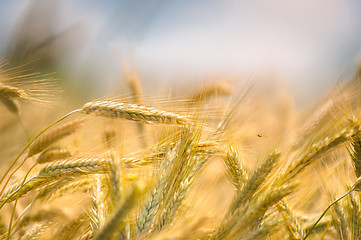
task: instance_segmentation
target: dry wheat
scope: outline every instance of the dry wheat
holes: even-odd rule
[[[95,102],[90,102],[86,104],[81,108],[80,112],[87,114],[94,114],[99,116],[115,118],[123,118],[129,120],[147,123],[154,123],[177,124],[188,124],[189,120],[184,116],[175,113],[164,111],[149,107],[133,104],[113,102],[114,101],[97,101]]]
[[[81,118],[83,119],[77,119],[68,123],[62,125],[43,135],[33,142],[29,148],[28,152],[27,157],[30,157],[36,154],[41,152],[47,148],[61,139],[75,132],[84,123],[85,119]]]
[[[37,159],[36,158],[36,163],[39,164],[47,163],[52,162],[58,160],[69,158],[71,157],[71,153],[66,148],[54,147],[52,148],[50,148],[41,153]]]

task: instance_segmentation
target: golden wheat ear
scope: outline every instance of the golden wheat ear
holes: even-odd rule
[[[31,145],[28,152],[27,157],[28,158],[43,151],[53,144],[67,136],[71,135],[73,133],[77,130],[84,124],[85,120],[84,118],[80,118],[82,119],[77,119],[72,121],[68,123],[63,124],[57,127],[45,134],[35,140]]]
[[[193,103],[199,102],[201,101],[205,101],[210,98],[218,96],[227,96],[231,94],[231,87],[225,82],[215,82],[211,84],[209,84],[198,90],[192,93],[189,98],[192,104]]]
[[[132,187],[122,203],[120,204],[114,212],[113,216],[109,219],[96,235],[95,240],[109,239],[117,232],[121,232],[124,227],[124,222],[123,220],[126,216],[134,207],[138,201],[144,190],[141,186],[136,185]]]
[[[51,124],[49,125],[41,131],[27,143],[27,144],[17,156],[10,165],[7,169],[4,174],[0,180],[0,184],[3,182],[7,175],[8,174],[19,159],[32,144],[45,132],[50,128],[55,125],[67,118],[75,113],[79,112],[79,108],[75,110],[70,112]],[[1,196],[4,191],[11,178],[15,173],[18,170],[23,166],[28,158],[24,158],[22,162],[19,165],[10,175],[4,185],[0,193]]]
[[[64,148],[57,147],[53,147],[46,150],[40,154],[36,161],[37,164],[40,164],[52,162],[54,161],[68,158],[72,156],[68,149]]]
[[[8,63],[3,60],[0,64],[0,95],[5,98],[13,100],[21,100],[36,103],[52,103],[56,94],[61,92],[59,87],[57,85],[56,80],[52,75],[54,74],[42,74],[38,72],[35,72],[31,69],[27,69],[31,63],[15,67],[9,68],[7,67]]]
[[[350,153],[356,176],[359,177],[361,176],[361,140],[360,136],[357,136],[353,138],[351,143],[352,147],[352,149],[350,149]]]
[[[16,115],[20,124],[29,142],[31,140],[20,113],[20,101],[25,101],[35,103],[55,103],[51,100],[55,95],[55,93],[60,92],[59,88],[56,86],[55,79],[48,74],[41,74],[24,69],[26,65],[10,68],[6,68],[8,63],[4,61],[0,61],[0,100],[8,110]]]
[[[18,102],[15,101],[16,97],[11,97],[4,91],[6,87],[4,86],[0,86],[0,100],[9,111],[16,114],[19,112],[19,106]]]
[[[190,123],[190,122],[185,116],[178,114],[140,105],[134,104],[122,103],[111,101],[97,101],[93,102],[90,102],[86,104],[81,108],[80,113],[89,114],[93,114],[104,117],[125,119],[133,121],[142,122],[150,124],[178,124],[182,125]]]

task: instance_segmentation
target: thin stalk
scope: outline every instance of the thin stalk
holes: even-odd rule
[[[10,166],[0,180],[0,184],[2,183],[6,176],[10,171],[13,166],[15,165],[18,160],[22,155],[35,140],[47,130],[51,127],[65,119],[75,113],[79,112],[80,110],[81,109],[77,109],[65,115],[56,121],[49,125],[41,131],[32,139],[31,139],[19,154],[11,164]],[[28,158],[25,158],[18,168],[13,171],[8,178],[0,193],[0,197],[2,195],[6,187],[14,173],[24,164],[27,159]]]
[[[11,232],[13,228],[12,229],[12,224],[14,217],[16,209],[16,208],[20,195],[22,189],[26,180],[26,179],[32,170],[36,165],[35,163],[28,171],[24,177],[24,178],[19,188],[17,195],[12,212],[9,224],[8,233],[7,238],[5,239],[9,240],[10,238]]]
[[[26,136],[28,142],[29,141],[31,140],[31,138],[24,124],[24,122],[23,122],[19,112],[17,112],[17,119]]]
[[[35,202],[35,198],[22,212],[18,218],[16,220],[13,226],[12,227],[11,232],[13,231],[19,221],[27,212],[34,204]],[[12,237],[14,233],[10,235],[12,236],[10,237]]]
[[[313,230],[317,225],[329,209],[339,201],[347,196],[351,193],[357,188],[361,181],[361,177],[357,179],[357,180],[351,188],[350,190],[340,197],[331,203],[324,211],[315,223],[311,228],[303,239],[304,240],[306,240]]]

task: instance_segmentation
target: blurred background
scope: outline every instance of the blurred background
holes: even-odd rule
[[[0,56],[14,66],[31,63],[31,67],[44,73],[54,72],[68,91],[92,98],[113,94],[127,93],[126,85],[122,85],[122,73],[126,68],[139,74],[145,93],[171,92],[180,93],[212,78],[222,78],[238,82],[254,78],[262,85],[282,85],[290,91],[298,105],[307,106],[316,102],[337,83],[349,80],[356,71],[361,59],[361,2],[357,0],[305,0],[299,1],[277,0],[257,0],[253,1],[231,0],[224,1],[210,0],[125,0],[109,1],[81,0],[1,0],[0,17],[1,38],[0,43]]]

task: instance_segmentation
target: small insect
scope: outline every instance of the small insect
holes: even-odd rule
[[[269,137],[261,134],[257,134],[257,137],[261,138],[265,137]]]

